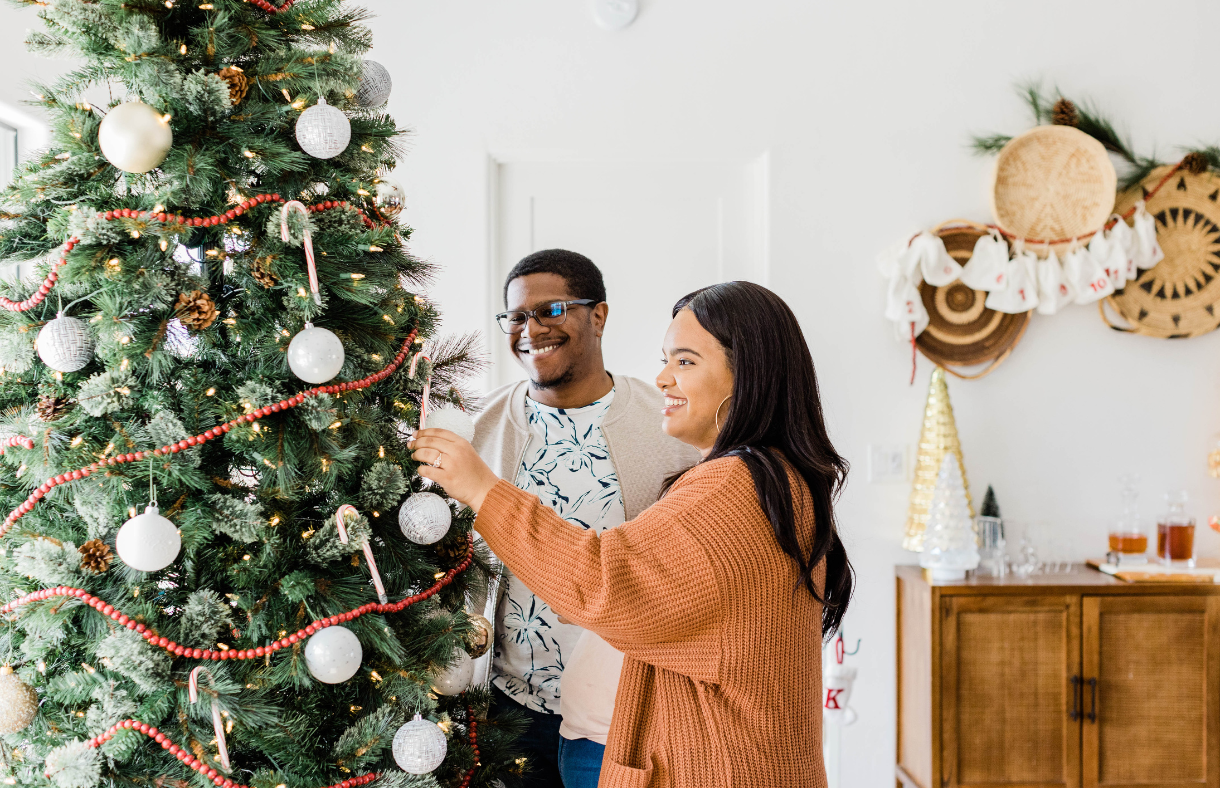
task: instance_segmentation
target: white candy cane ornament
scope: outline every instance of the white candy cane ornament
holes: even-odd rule
[[[361,546],[369,565],[373,581],[381,604],[388,604],[388,598],[368,540],[365,540]],[[336,522],[340,541],[344,544],[349,544],[349,538],[345,522],[346,515],[350,513],[355,517],[359,517],[359,511],[353,506],[348,503],[339,507],[336,513]]]
[[[218,701],[213,697],[211,705],[214,728],[221,764],[227,773],[231,768],[223,722]],[[192,670],[189,677],[188,690],[189,699],[192,704],[199,700],[198,678],[201,672],[206,672],[209,679],[214,682],[214,676],[204,666],[198,666]]]
[[[430,375],[425,382],[421,398],[421,412],[419,424],[420,430],[425,428],[428,411],[428,405],[432,379]],[[432,361],[422,351],[415,354],[410,364],[408,373],[411,379],[415,378],[417,363],[421,358],[426,361]]]
[[[281,240],[288,243],[292,238],[289,230],[288,217],[291,211],[295,210],[300,212],[305,220],[303,235],[303,242],[311,291],[316,304],[321,305],[321,300],[311,233],[308,226],[309,212],[305,205],[299,201],[294,200],[285,203],[281,210]]]

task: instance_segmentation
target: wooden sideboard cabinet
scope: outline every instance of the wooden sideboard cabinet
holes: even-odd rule
[[[1220,788],[1220,585],[1128,584],[1092,570],[1021,578],[976,578],[950,583],[931,583],[917,566],[897,568],[898,709],[897,772],[898,788]]]

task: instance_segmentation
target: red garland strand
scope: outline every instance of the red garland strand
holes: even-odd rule
[[[97,213],[95,217],[108,221],[125,218],[196,227],[215,226],[228,223],[262,203],[281,203],[286,201],[278,194],[258,196],[245,201],[233,209],[217,215],[192,218],[164,212],[139,211],[132,209],[122,209]],[[67,263],[67,255],[81,242],[79,237],[72,237],[62,245],[59,259],[52,265],[52,269],[35,294],[19,303],[0,296],[0,308],[14,312],[22,312],[33,308],[43,301],[58,281],[58,269]],[[313,213],[336,208],[351,208],[359,214],[364,225],[373,230],[377,225],[363,212],[346,201],[325,201],[306,208]]]
[[[113,726],[105,732],[85,742],[85,746],[91,749],[96,749],[113,738],[121,730],[132,730],[143,734],[157,743],[185,765],[210,780],[220,788],[250,788],[226,777],[194,756],[190,751],[179,746],[155,727],[133,719],[128,719]],[[469,737],[469,741],[474,753],[474,766],[467,771],[461,784],[461,788],[468,788],[479,763],[479,749],[477,743],[477,724],[472,706],[467,706]],[[356,788],[369,784],[384,775],[377,773],[366,773],[359,776],[347,779],[325,788]]]
[[[283,5],[278,8],[265,0],[250,0],[253,4],[270,13],[280,13],[289,10],[297,0],[284,0]]]
[[[15,435],[0,441],[0,455],[4,454],[4,449],[6,448],[19,446],[23,448],[30,449],[34,449],[34,442],[31,438],[21,435]]]
[[[56,476],[46,481],[30,494],[26,501],[11,512],[0,526],[0,538],[4,537],[15,522],[31,510],[54,487],[87,477],[102,467],[141,461],[147,457],[173,454],[222,436],[230,431],[232,427],[251,422],[277,412],[294,408],[302,404],[307,398],[322,395],[364,389],[391,376],[405,360],[419,332],[417,328],[411,330],[396,358],[385,368],[360,380],[311,388],[272,405],[263,407],[199,434],[149,452],[142,451],[120,455],[96,462],[82,468]]]

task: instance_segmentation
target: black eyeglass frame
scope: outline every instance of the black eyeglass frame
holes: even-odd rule
[[[559,304],[563,306],[563,313],[556,318],[547,318],[550,322],[544,323],[538,312],[541,310],[518,310],[508,311],[495,315],[495,319],[498,325],[505,334],[512,334],[521,333],[531,318],[541,326],[552,326],[559,325],[566,321],[570,305],[593,306],[601,302],[595,299],[573,299],[575,300],[557,301],[549,302],[539,309],[543,309]],[[524,320],[517,326],[510,325],[507,329],[503,321],[511,315],[524,315]]]

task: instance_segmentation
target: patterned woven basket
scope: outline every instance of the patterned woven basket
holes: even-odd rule
[[[986,292],[973,290],[959,280],[938,288],[923,281],[920,286],[921,296],[930,318],[929,324],[915,342],[925,356],[954,376],[965,379],[980,378],[992,371],[1009,356],[1021,338],[1030,320],[1030,313],[1004,314],[985,307]],[[976,242],[988,232],[986,227],[962,220],[955,220],[938,226],[934,231],[944,241],[947,251],[957,262],[964,264],[970,259]],[[988,364],[984,369],[971,373],[955,370],[954,366],[970,366]]]
[[[1160,338],[1188,338],[1207,333],[1220,326],[1220,176],[1210,173],[1196,174],[1180,171],[1147,201],[1147,210],[1155,218],[1158,240],[1166,257],[1154,267],[1143,271],[1140,278],[1104,301],[1128,322],[1129,327],[1120,326],[1109,320],[1103,307],[1102,316],[1113,329]],[[1116,208],[1119,213],[1130,208],[1171,170],[1167,165],[1154,171],[1140,185],[1120,195]]]
[[[999,227],[1019,239],[1070,243],[1071,239],[1087,235],[1101,228],[1113,211],[1117,182],[1115,169],[1101,143],[1075,128],[1064,126],[1038,126],[1012,139],[997,156],[992,197],[993,214]]]

